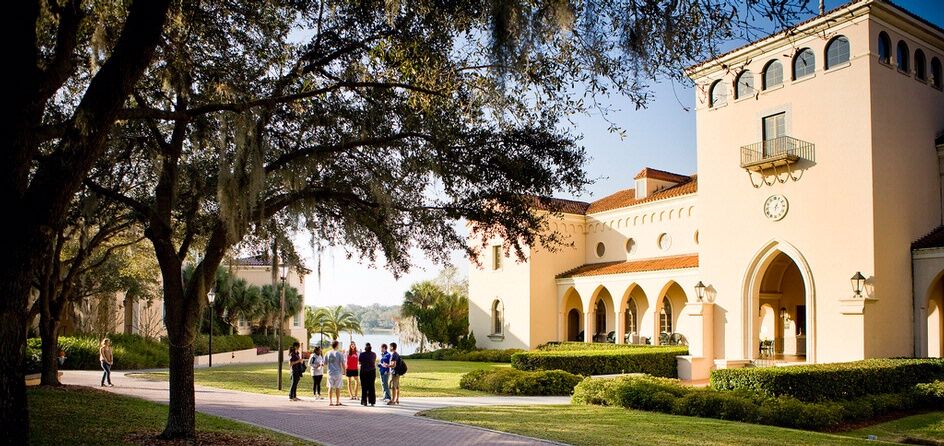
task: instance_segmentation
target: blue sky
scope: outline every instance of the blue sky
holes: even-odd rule
[[[613,99],[614,104],[623,110],[608,117],[627,131],[623,140],[616,134],[608,132],[608,123],[599,116],[575,116],[576,130],[584,136],[582,142],[591,158],[585,167],[590,177],[597,181],[587,188],[587,194],[573,198],[592,200],[632,185],[633,175],[646,166],[684,174],[695,174],[695,134],[694,93],[690,86],[667,82],[651,85],[655,97],[647,108],[637,111],[627,100]],[[355,260],[345,259],[342,248],[335,248],[322,255],[322,272],[320,280],[313,274],[307,278],[305,288],[306,304],[316,306],[354,304],[364,305],[377,302],[387,305],[400,304],[405,291],[414,282],[435,277],[440,267],[419,256],[415,259],[418,267],[398,281],[380,266],[361,264]],[[895,3],[944,28],[944,0],[896,0]],[[467,267],[467,260],[455,253],[453,262],[464,272]],[[845,0],[826,0],[827,9],[841,5]],[[304,237],[297,241],[302,250],[311,245]],[[312,254],[308,251],[308,266],[314,269],[315,263]],[[737,46],[745,42],[732,42],[730,46]],[[816,7],[817,0],[811,0],[811,4]]]

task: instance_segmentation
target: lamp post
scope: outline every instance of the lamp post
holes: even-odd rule
[[[209,304],[208,308],[209,314],[209,324],[210,328],[209,333],[209,343],[208,347],[209,353],[209,358],[208,367],[212,367],[212,356],[213,352],[212,348],[213,326],[213,305],[215,298],[215,288],[209,291],[207,295],[208,300]]]
[[[701,280],[695,286],[696,297],[698,302],[702,302],[704,299],[704,295],[706,287]]]
[[[856,274],[851,278],[851,282],[852,286],[855,296],[861,298],[862,296],[862,292],[866,279],[860,272],[856,272]]]
[[[283,349],[282,342],[285,305],[285,283],[288,270],[288,266],[284,263],[279,266],[280,272],[281,287],[280,294],[280,310],[277,331],[278,341],[277,339],[278,351],[278,390],[282,390],[282,371],[284,358],[283,357]]]

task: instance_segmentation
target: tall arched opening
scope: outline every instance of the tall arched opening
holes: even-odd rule
[[[562,305],[563,311],[565,316],[564,321],[563,334],[566,341],[583,341],[583,330],[582,328],[584,323],[583,306],[581,298],[575,289],[571,288],[564,294]]]
[[[745,282],[745,334],[745,359],[777,362],[815,362],[815,302],[810,270],[800,253],[790,245],[780,242],[772,242],[756,256]]]

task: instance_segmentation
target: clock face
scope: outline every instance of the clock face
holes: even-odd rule
[[[781,220],[786,214],[788,210],[788,200],[782,195],[772,195],[765,200],[764,207],[764,213],[766,217],[772,220],[777,221]]]

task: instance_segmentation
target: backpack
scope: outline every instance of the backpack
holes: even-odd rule
[[[405,375],[407,372],[408,368],[405,361],[404,361],[402,357],[399,357],[394,368],[394,373],[399,376]]]

